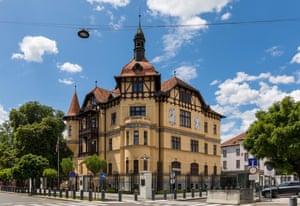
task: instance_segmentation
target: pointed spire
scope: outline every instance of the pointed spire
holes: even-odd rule
[[[141,14],[139,14],[139,22],[138,26],[137,31],[134,38],[134,58],[136,61],[140,61],[144,59],[145,55],[145,47],[144,49],[145,41],[146,41],[144,35],[144,34],[141,27]]]
[[[75,116],[79,113],[80,109],[79,101],[78,98],[76,90],[76,83],[75,85],[75,91],[72,98],[69,108],[68,112],[66,116],[68,117]]]

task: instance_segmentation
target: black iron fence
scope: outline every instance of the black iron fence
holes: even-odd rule
[[[115,174],[111,175],[106,175],[105,177],[86,175],[71,177],[47,178],[37,178],[32,180],[31,187],[33,190],[40,189],[56,189],[82,191],[86,192],[90,190],[100,192],[103,190],[108,193],[117,193],[119,190],[126,194],[132,194],[139,190],[140,181],[140,174],[131,174],[127,175],[123,174]],[[169,174],[159,175],[152,173],[152,184],[151,186],[155,193],[161,194],[165,191],[170,192],[175,191],[182,191],[191,192],[192,190],[197,191],[204,191],[210,189],[226,189],[249,188],[251,184],[247,173],[242,173],[231,175],[212,175],[208,176],[204,175],[177,175],[171,178]],[[13,186],[16,188],[23,188],[22,191],[29,191],[29,180],[24,181],[19,181]],[[4,186],[12,186],[10,183]]]

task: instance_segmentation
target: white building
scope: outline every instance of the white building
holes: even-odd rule
[[[222,171],[225,172],[239,172],[246,171],[248,170],[250,174],[248,163],[250,158],[254,158],[254,156],[249,153],[243,146],[243,142],[246,137],[248,133],[249,132],[245,132],[221,144],[221,157]],[[260,175],[267,176],[274,176],[275,173],[274,170],[268,170],[265,164],[265,159],[261,160],[257,160],[257,171]],[[254,173],[255,171],[253,170],[250,172]]]

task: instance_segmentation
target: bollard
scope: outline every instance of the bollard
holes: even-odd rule
[[[192,197],[193,199],[195,195],[194,194],[194,189],[193,187],[191,193],[192,193]]]
[[[69,190],[67,188],[65,191],[65,196],[67,200],[69,197]]]
[[[83,200],[83,190],[80,190],[80,200]]]
[[[297,196],[291,196],[289,200],[289,206],[297,206]]]
[[[50,198],[51,194],[51,188],[48,188],[48,195]]]
[[[138,201],[138,193],[136,189],[134,192],[134,200],[137,201]]]
[[[105,199],[105,192],[103,188],[101,191],[101,200],[104,201]]]
[[[122,200],[122,191],[119,191],[118,194],[118,199],[120,203]]]
[[[167,192],[168,191],[164,190],[164,200],[167,200]]]
[[[177,192],[175,187],[174,192],[174,200],[178,199],[177,198]]]
[[[183,192],[183,198],[186,199],[186,189],[184,189]]]
[[[152,192],[152,199],[154,202],[155,198],[155,191],[153,187]]]
[[[89,189],[89,201],[92,201],[92,189]]]
[[[62,198],[62,192],[63,192],[61,188],[59,191],[59,197]]]
[[[54,188],[54,194],[53,194],[55,198],[56,196],[56,188]]]
[[[202,188],[200,186],[199,191],[199,197],[202,197]]]

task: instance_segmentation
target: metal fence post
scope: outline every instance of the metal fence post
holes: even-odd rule
[[[101,200],[104,201],[105,199],[105,192],[103,188],[101,191]]]
[[[122,191],[119,190],[118,195],[118,199],[120,203],[122,200]]]
[[[80,200],[83,200],[83,190],[80,190]]]
[[[167,192],[168,191],[164,190],[164,200],[167,200]]]

